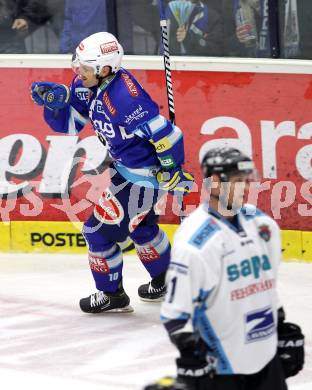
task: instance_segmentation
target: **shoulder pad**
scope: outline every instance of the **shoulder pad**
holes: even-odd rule
[[[209,218],[199,227],[193,235],[188,242],[193,246],[197,247],[195,248],[201,249],[207,241],[211,239],[218,230],[221,230],[218,224],[211,218]]]

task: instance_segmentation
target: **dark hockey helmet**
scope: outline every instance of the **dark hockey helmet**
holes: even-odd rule
[[[239,150],[235,148],[229,147],[224,147],[220,148],[214,148],[208,151],[204,156],[202,160],[201,167],[204,178],[208,178],[214,174],[218,175],[222,181],[228,181],[229,176],[241,173],[246,175],[254,173],[254,164],[250,157],[249,157]]]

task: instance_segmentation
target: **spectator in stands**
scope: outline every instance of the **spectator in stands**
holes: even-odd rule
[[[49,18],[49,16],[45,1],[35,0],[0,0],[0,53],[10,54],[21,53],[25,53],[26,49],[24,40],[27,35],[33,31],[40,25],[44,24]]]
[[[66,0],[65,4],[64,25],[60,40],[60,53],[73,53],[76,48],[83,39],[94,33],[102,31],[108,31],[107,10],[107,0]]]
[[[133,22],[136,25],[140,27],[146,32],[150,34],[155,41],[154,52],[153,54],[159,54],[160,38],[160,18],[158,2],[157,0],[137,0],[132,2],[131,3],[131,10]],[[148,15],[148,17],[145,16]]]
[[[294,56],[291,58],[312,59],[312,35],[311,31],[312,13],[312,4],[311,0],[297,0],[298,14],[299,36],[300,37],[299,44],[299,56]]]
[[[312,4],[311,0],[280,0],[279,5],[279,21],[280,33],[281,55],[282,58],[291,58],[312,59],[312,36],[311,32],[312,10]]]
[[[108,31],[112,33],[116,36],[123,47],[125,54],[135,54],[133,46],[133,17],[132,4],[137,2],[138,0],[116,0],[107,2],[108,22]],[[145,18],[150,14],[145,14]]]
[[[173,0],[168,3],[167,12],[167,17],[169,21],[169,37],[170,53],[177,55],[196,55],[217,56],[223,54],[223,29],[221,15],[209,3],[197,0],[183,1],[185,0]]]
[[[236,31],[236,37],[241,44],[243,49],[241,54],[244,56],[253,57],[270,57],[271,55],[270,39],[269,34],[269,23],[268,0],[232,0]]]
[[[229,0],[220,2],[220,14],[222,14],[223,26],[223,33],[224,53],[226,56],[230,56],[237,57],[241,55],[241,53],[244,49],[243,45],[239,42],[236,36],[236,26],[235,21],[233,15],[234,15],[233,10],[233,4],[231,0]]]
[[[46,0],[48,9],[50,15],[49,24],[58,39],[60,39],[60,36],[63,29],[64,23],[64,16],[65,0]]]

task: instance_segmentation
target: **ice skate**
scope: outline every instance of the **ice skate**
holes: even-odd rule
[[[116,313],[126,313],[133,312],[133,308],[129,305],[130,299],[121,286],[116,292],[112,293],[107,292],[99,291],[87,297],[80,300],[80,307],[83,312],[96,314],[105,312]]]
[[[149,283],[141,285],[138,290],[138,294],[141,299],[141,300],[149,302],[158,302],[162,301],[164,296],[166,292],[165,279],[165,272],[159,275],[151,280]]]

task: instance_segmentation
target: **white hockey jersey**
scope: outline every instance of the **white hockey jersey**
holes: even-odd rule
[[[279,304],[276,289],[277,271],[281,255],[280,230],[275,221],[253,206],[245,206],[238,215],[239,227],[235,227],[213,210],[208,210],[208,206],[203,204],[184,220],[176,234],[172,251],[171,260],[167,276],[167,294],[161,308],[161,317],[164,322],[189,319],[181,331],[198,331],[212,350],[211,354],[215,359],[218,374],[251,374],[259,371],[275,356],[277,349],[277,311]],[[254,214],[249,214],[251,209]]]

